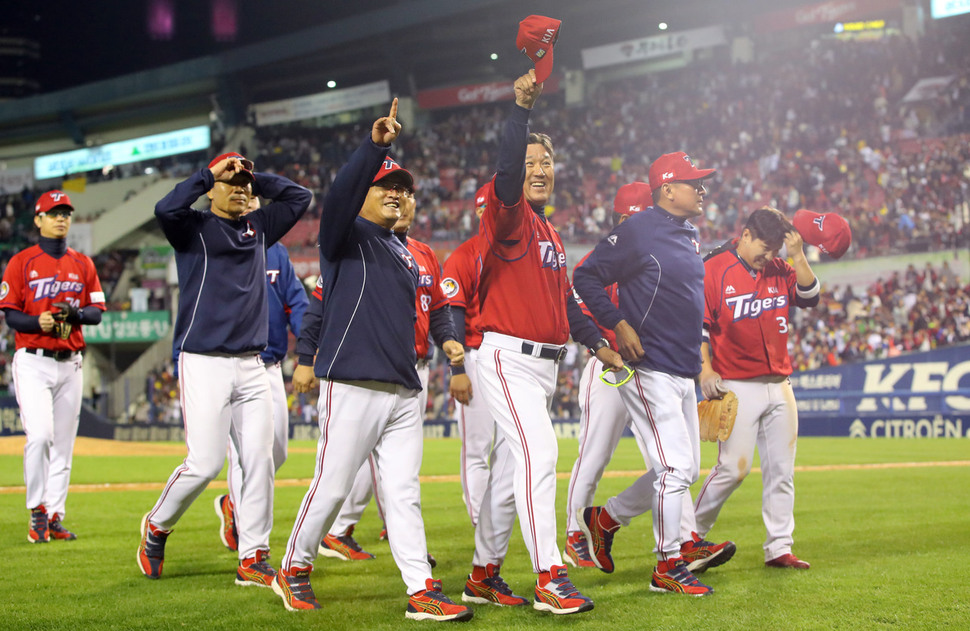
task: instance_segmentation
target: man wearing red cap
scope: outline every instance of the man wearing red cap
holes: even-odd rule
[[[66,193],[54,190],[45,193],[36,201],[34,222],[40,233],[39,243],[15,254],[5,269],[0,287],[0,306],[10,327],[15,330],[16,350],[12,364],[12,378],[26,439],[23,464],[26,489],[26,506],[31,511],[28,541],[34,543],[75,539],[76,535],[65,528],[61,521],[65,515],[73,448],[78,426],[82,394],[82,355],[85,345],[81,324],[95,325],[101,322],[105,299],[93,261],[87,256],[68,247],[66,241],[74,209]]]
[[[600,242],[574,275],[575,289],[599,324],[615,333],[617,349],[623,360],[633,368],[632,379],[619,388],[621,398],[647,446],[650,470],[629,488],[604,506],[584,508],[580,522],[595,564],[608,573],[614,568],[610,551],[615,531],[646,510],[652,510],[657,560],[649,589],[702,596],[713,592],[692,574],[728,561],[736,549],[733,543],[711,544],[684,527],[692,523],[689,487],[699,477],[700,463],[699,435],[694,379],[701,371],[700,351],[704,303],[704,271],[697,230],[688,220],[703,214],[704,180],[714,175],[714,169],[698,169],[684,152],[661,155],[648,170],[654,205],[631,217]],[[614,304],[605,288],[618,283],[619,305]]]
[[[510,466],[501,471],[493,465],[476,527],[473,570],[465,586],[469,598],[501,605],[527,605],[528,599],[514,595],[499,575],[516,512],[537,579],[532,607],[558,615],[593,610],[593,602],[578,591],[570,581],[556,541],[556,483],[557,441],[548,413],[557,382],[558,363],[564,356],[569,333],[565,307],[568,284],[565,251],[557,231],[545,217],[545,206],[550,202],[555,182],[554,153],[550,137],[529,132],[529,115],[543,88],[534,69],[514,82],[515,102],[501,134],[497,173],[485,190],[485,207],[479,229],[482,262],[478,288],[483,336],[478,359],[478,386],[501,436],[508,446]],[[512,478],[511,495],[506,490],[508,477]]]
[[[718,443],[718,458],[695,501],[696,529],[703,537],[713,526],[724,503],[750,472],[755,446],[760,454],[763,484],[763,518],[768,536],[764,544],[766,566],[808,570],[809,564],[791,553],[794,527],[794,469],[798,422],[797,406],[789,379],[792,369],[788,351],[789,316],[792,305],[802,308],[813,307],[819,303],[819,284],[803,252],[802,237],[780,211],[767,207],[753,211],[740,236],[716,249],[705,259],[705,311],[700,382],[704,398],[719,398],[731,390],[738,398],[737,418],[729,438]],[[777,256],[783,245],[793,264]]]
[[[571,473],[567,498],[567,539],[564,555],[568,563],[576,567],[596,567],[589,553],[587,541],[579,526],[577,512],[592,504],[599,481],[616,448],[625,428],[630,425],[645,460],[649,458],[643,441],[623,403],[618,390],[600,379],[600,374],[605,363],[598,356],[616,349],[616,335],[609,329],[599,326],[583,303],[570,300],[567,305],[571,335],[575,341],[588,347],[591,354],[580,380],[579,397],[580,410],[579,451]],[[651,189],[646,182],[634,182],[620,187],[614,199],[612,220],[614,228],[652,204]],[[618,305],[617,286],[613,284],[607,290],[614,304]],[[587,260],[588,254],[575,267],[579,268]]]
[[[418,408],[422,421],[427,404],[430,373],[429,357],[432,353],[429,343],[429,335],[444,351],[447,357],[455,363],[461,361],[464,352],[457,338],[449,301],[441,286],[441,267],[434,250],[428,245],[407,235],[415,216],[416,201],[408,179],[401,182],[409,188],[400,198],[402,214],[391,230],[413,256],[419,272],[415,303],[416,318],[414,328],[417,369],[421,385],[418,401]],[[368,560],[376,557],[361,548],[353,536],[353,532],[376,489],[379,518],[384,522],[384,499],[380,492],[380,466],[372,454],[358,471],[352,488],[318,550],[321,555],[344,560]],[[320,326],[320,315],[322,311],[322,293],[319,288],[313,292],[314,303],[305,333],[298,342],[298,351],[310,360],[315,352]],[[315,384],[304,381],[313,374],[306,367],[299,372],[295,386],[299,392],[308,392]],[[378,172],[379,181],[394,176]],[[408,172],[402,168],[396,172],[399,177]],[[429,562],[434,569],[436,563],[429,554]],[[452,365],[455,370],[461,367]]]
[[[267,562],[272,521],[274,470],[274,430],[271,387],[259,353],[267,346],[269,317],[265,276],[267,248],[279,240],[304,214],[312,198],[311,192],[283,177],[253,171],[253,163],[236,153],[222,154],[178,185],[155,206],[156,219],[174,249],[180,290],[172,347],[178,355],[178,372],[188,457],[173,472],[153,508],[143,517],[137,559],[140,571],[149,578],[158,579],[162,572],[165,544],[177,521],[223,467],[228,439],[234,443],[243,474],[236,517],[239,562],[235,584],[269,587],[276,574]],[[274,201],[248,213],[254,193]],[[191,207],[202,194],[210,199],[210,208],[202,212]]]
[[[306,390],[316,377],[320,380],[318,415],[320,428],[314,477],[300,505],[273,588],[289,610],[312,610],[321,608],[309,580],[321,541],[351,489],[358,471],[373,452],[375,458],[391,551],[409,595],[406,618],[421,620],[470,620],[472,611],[443,595],[441,581],[432,578],[421,511],[419,473],[423,447],[423,417],[419,408],[420,383],[415,346],[416,295],[420,278],[419,263],[392,231],[413,192],[413,176],[387,155],[401,130],[394,98],[389,114],[374,121],[370,134],[337,173],[324,201],[320,224],[320,278],[315,294],[322,309],[320,328],[312,353],[300,344],[299,366],[294,372],[294,386]]]

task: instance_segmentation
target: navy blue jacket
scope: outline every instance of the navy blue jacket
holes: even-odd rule
[[[574,270],[574,288],[600,324],[612,330],[623,319],[638,333],[645,355],[639,366],[691,379],[700,373],[704,299],[704,270],[697,230],[689,221],[674,216],[660,208],[651,206],[620,224],[598,245],[583,264]],[[612,303],[605,289],[615,282],[619,285],[619,311]]]
[[[305,288],[296,274],[285,247],[282,243],[276,243],[267,250],[266,280],[268,288],[268,301],[269,319],[267,348],[260,354],[265,364],[271,364],[281,361],[286,355],[289,343],[287,328],[292,331],[295,336],[299,337],[303,318],[309,303]]]
[[[266,268],[266,248],[280,239],[300,219],[313,197],[308,190],[281,176],[256,172],[254,192],[274,201],[236,220],[219,217],[208,210],[194,210],[191,205],[214,186],[214,177],[207,167],[192,175],[156,204],[155,213],[158,222],[175,251],[180,291],[173,346],[176,351],[237,355],[262,351],[267,345],[268,317],[265,274]]]
[[[316,377],[333,380],[375,380],[420,390],[421,386],[415,366],[415,300],[419,269],[410,253],[392,231],[358,216],[374,177],[388,154],[389,148],[377,145],[367,138],[337,174],[323,203],[320,225],[320,289],[322,304],[322,320],[314,369]]]

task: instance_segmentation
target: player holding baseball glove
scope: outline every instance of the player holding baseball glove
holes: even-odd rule
[[[16,253],[5,267],[0,285],[0,307],[10,328],[16,331],[16,348],[11,367],[12,378],[26,439],[23,462],[27,508],[31,513],[27,539],[32,543],[45,543],[51,540],[74,540],[77,536],[61,523],[65,515],[74,443],[78,428],[82,394],[82,368],[85,343],[82,326],[99,324],[105,307],[104,295],[93,261],[67,244],[74,208],[67,194],[56,189],[41,194],[35,205],[34,222],[39,231],[39,243]]]
[[[696,530],[703,538],[713,526],[721,507],[750,471],[756,444],[761,458],[763,482],[763,517],[768,534],[764,545],[766,566],[805,569],[810,565],[791,554],[794,495],[793,479],[797,433],[797,408],[789,378],[792,370],[787,348],[791,306],[812,307],[819,302],[819,284],[803,252],[803,239],[780,211],[766,207],[753,211],[739,237],[714,250],[705,260],[705,310],[700,381],[705,401],[699,405],[701,439],[719,441],[718,461],[709,474],[695,502]],[[778,257],[783,244],[793,264]]]

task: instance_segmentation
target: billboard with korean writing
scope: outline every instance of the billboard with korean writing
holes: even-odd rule
[[[87,345],[95,344],[115,343],[150,343],[165,337],[170,327],[170,315],[168,311],[148,311],[144,312],[122,311],[116,312],[108,311],[103,314],[102,322],[96,326],[85,325],[83,331]]]

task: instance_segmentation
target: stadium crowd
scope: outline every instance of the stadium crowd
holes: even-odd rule
[[[916,45],[901,35],[873,41],[815,40],[811,46],[793,46],[759,62],[733,65],[725,56],[691,66],[689,72],[672,71],[600,85],[583,105],[566,106],[561,98],[549,98],[533,126],[549,133],[557,144],[557,190],[553,220],[567,242],[592,243],[609,229],[609,206],[615,189],[626,182],[644,179],[652,158],[676,146],[719,172],[709,188],[706,219],[698,223],[707,247],[733,235],[751,210],[767,203],[790,214],[802,206],[820,212],[840,211],[852,223],[857,242],[850,255],[857,257],[955,247],[961,235],[960,207],[970,199],[970,152],[966,134],[970,129],[970,51],[961,35],[943,29]],[[432,112],[433,122],[401,142],[397,155],[417,176],[419,204],[414,234],[425,241],[460,241],[477,229],[467,209],[476,189],[492,174],[499,126],[506,104]],[[320,200],[341,158],[352,148],[361,132],[353,126],[309,129],[296,125],[258,129],[256,158],[316,191]],[[901,103],[904,95],[921,76],[954,75],[952,85],[931,102]],[[314,230],[295,230],[287,243],[292,247],[313,247]]]

